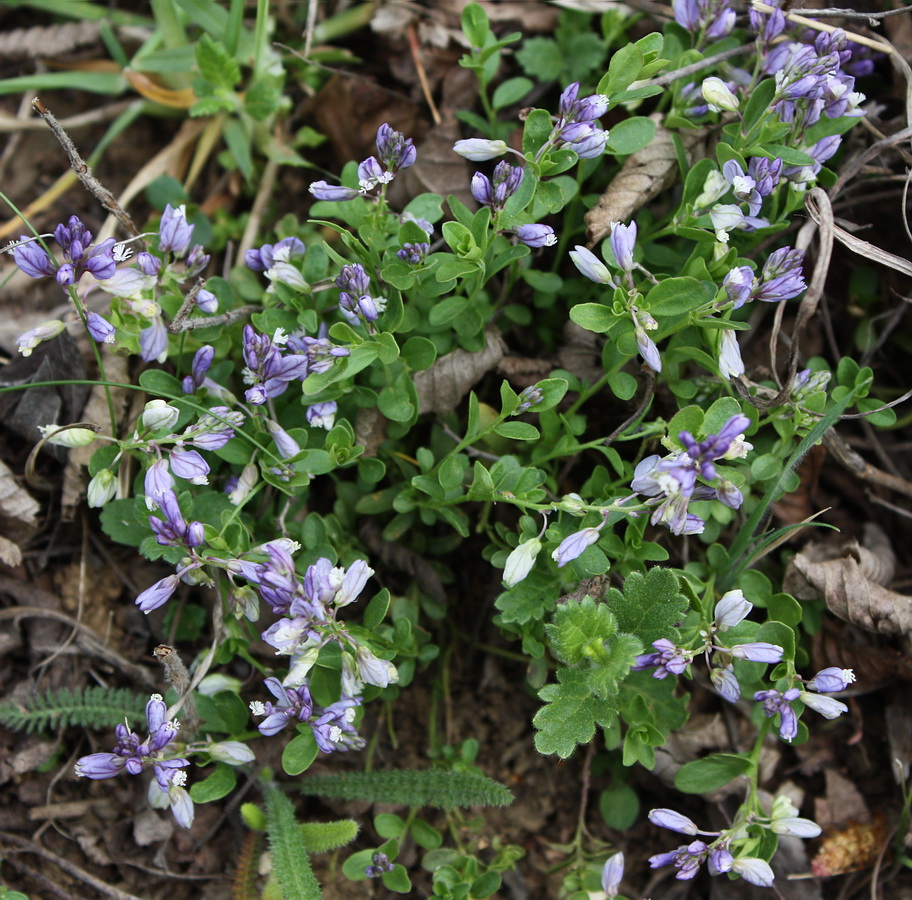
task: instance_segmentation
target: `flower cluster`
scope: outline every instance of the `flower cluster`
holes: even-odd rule
[[[296,380],[303,381],[308,375],[308,361],[306,356],[284,352],[288,338],[281,329],[277,329],[272,337],[259,333],[249,324],[243,329],[243,356],[246,366],[243,372],[244,383],[251,386],[245,392],[246,401],[254,405],[262,405],[269,399],[279,396],[285,392],[289,383]]]
[[[572,149],[581,159],[591,159],[600,157],[604,152],[609,133],[602,129],[598,121],[608,110],[608,97],[601,94],[595,94],[579,99],[579,82],[574,82],[567,86],[560,95],[557,118],[545,148]]]
[[[318,181],[311,184],[309,190],[318,200],[337,201],[350,200],[362,194],[370,193],[379,187],[384,187],[391,182],[400,170],[412,166],[416,160],[416,151],[413,141],[391,128],[387,122],[379,127],[376,137],[377,156],[371,156],[361,162],[358,167],[359,190],[355,190],[341,186],[331,185],[324,181]]]
[[[139,775],[144,769],[153,768],[154,779],[150,786],[150,799],[155,793],[169,805],[178,824],[186,828],[191,826],[194,816],[194,808],[189,794],[183,786],[186,782],[186,774],[182,769],[189,765],[189,760],[172,756],[165,750],[176,738],[180,724],[175,720],[166,720],[167,707],[160,695],[153,694],[146,706],[148,736],[144,741],[125,724],[116,726],[117,743],[113,752],[90,754],[79,759],[75,767],[76,775],[96,780],[112,778],[125,771],[132,775]]]
[[[765,717],[771,718],[779,714],[779,735],[783,740],[792,741],[798,734],[798,716],[791,704],[797,700],[827,719],[834,719],[848,711],[848,706],[830,697],[820,696],[820,694],[841,692],[856,679],[852,670],[830,667],[822,670],[806,682],[803,689],[793,686],[781,691],[774,689],[755,692],[754,699],[761,704]]]
[[[728,0],[673,0],[674,16],[677,23],[690,32],[712,40],[718,40],[728,35],[735,25],[736,15]]]
[[[636,467],[631,487],[636,492],[655,499],[646,502],[655,506],[651,519],[652,524],[663,524],[676,534],[694,534],[703,532],[705,522],[687,509],[692,500],[717,499],[734,510],[744,501],[741,492],[729,479],[719,476],[714,462],[721,459],[731,460],[745,457],[752,445],[744,441],[744,431],[751,422],[746,416],[739,414],[730,418],[717,435],[710,435],[699,443],[687,432],[680,432],[679,439],[686,450],[674,452],[664,457],[653,455],[641,461]],[[715,487],[697,483],[698,476],[707,481],[720,480]]]
[[[387,300],[383,297],[374,297],[369,293],[370,278],[362,265],[357,263],[344,265],[334,282],[340,288],[339,309],[350,325],[355,326],[364,323],[372,332],[374,323],[386,308]]]
[[[302,241],[295,237],[287,237],[274,244],[263,244],[258,248],[247,250],[244,257],[246,265],[253,271],[263,272],[272,284],[281,283],[302,291],[307,286],[298,266],[292,262],[295,258],[304,256],[306,248]]]

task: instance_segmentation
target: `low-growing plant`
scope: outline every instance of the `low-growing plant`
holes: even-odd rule
[[[479,774],[471,744],[457,751],[431,739],[436,768],[423,772],[367,772],[297,779],[319,758],[366,748],[361,731],[366,707],[392,707],[428,666],[447,665],[436,624],[457,601],[453,570],[480,535],[496,592],[494,620],[542,703],[533,721],[537,751],[563,759],[596,740],[633,820],[639,800],[623,783],[625,766],[654,767],[657,750],[688,721],[688,679],[702,677],[728,704],[754,700],[755,742],[744,752],[714,754],[679,767],[674,784],[683,793],[705,793],[743,777],[745,796],[727,828],[706,830],[669,807],[648,812],[652,824],[686,835],[686,843],[650,859],[689,880],[701,869],[770,887],[779,835],[815,836],[821,830],[781,795],[767,805],[760,793],[760,753],[772,734],[793,745],[806,739],[814,717],[837,718],[847,707],[834,698],[854,677],[837,666],[810,672],[806,642],[816,627],[793,597],[777,590],[755,562],[789,530],[763,531],[770,504],[797,485],[796,464],[847,409],[889,426],[895,417],[872,392],[871,368],[800,356],[800,338],[823,284],[789,234],[800,211],[827,207],[828,162],[864,111],[853,77],[870,71],[870,54],[841,29],[795,27],[780,8],[757,12],[739,29],[729,2],[678,1],[665,29],[628,42],[622,18],[607,12],[578,62],[562,56],[584,20],[566,13],[554,38],[498,37],[477,3],[463,12],[467,67],[477,74],[482,112],[462,116],[481,136],[457,141],[453,151],[480,166],[468,185],[476,206],[424,192],[396,210],[387,188],[421,153],[408,136],[383,123],[372,156],[345,162],[338,180],[314,181],[309,220],[287,217],[225,277],[214,276],[179,196],[163,207],[157,228],[128,240],[96,240],[75,215],[50,234],[23,235],[9,251],[26,276],[57,279],[74,314],[33,328],[18,339],[24,356],[78,321],[98,345],[99,385],[107,390],[106,353],[137,355],[143,368],[131,389],[149,396],[138,419],[88,423],[48,423],[41,440],[65,447],[94,445],[86,496],[108,537],[169,568],[134,599],[143,614],[162,609],[177,641],[209,644],[190,672],[165,648],[169,696],[147,700],[144,727],[118,723],[114,748],[81,757],[75,771],[93,780],[149,774],[149,801],[189,828],[196,804],[219,801],[235,790],[238,767],[256,767],[255,736],[282,743],[283,783],[261,771],[265,808],[244,807],[251,833],[268,833],[274,888],[288,898],[320,895],[307,856],[354,840],[357,824],[296,822],[290,792],[405,804],[409,815],[379,814],[373,824],[383,843],[356,853],[341,868],[349,878],[380,878],[390,891],[409,891],[411,879],[396,859],[403,841],[421,846],[436,897],[490,897],[524,851],[505,844],[487,852],[453,826],[448,836],[416,814],[423,805],[445,808],[506,803],[509,791]],[[221,45],[204,36],[197,46],[194,114],[227,116],[224,134],[239,166],[249,177],[254,95],[268,95],[270,116],[281,108],[283,78],[257,56],[240,106],[241,69],[223,78],[243,33]],[[738,342],[769,305],[796,307],[786,369],[759,380],[750,379]],[[617,897],[624,859],[590,843],[581,825],[566,853],[565,892],[579,900],[598,888]],[[528,384],[490,378],[509,345],[553,357],[567,322],[593,335],[591,359],[538,365]],[[2,714],[15,727],[62,723],[48,697],[27,715]],[[522,110],[521,138],[506,113],[531,95],[540,74],[544,106]],[[513,43],[527,76],[499,81],[503,49]],[[247,686],[224,673],[240,659],[257,675]],[[87,691],[85,725],[108,722]],[[152,47],[138,55],[147,65],[166,56]],[[418,579],[396,591],[400,571]],[[631,178],[647,184],[629,200]],[[189,601],[178,620],[173,597]]]

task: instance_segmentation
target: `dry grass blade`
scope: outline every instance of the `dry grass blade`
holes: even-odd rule
[[[0,57],[8,62],[26,58],[52,58],[61,56],[79,48],[94,44],[98,41],[100,33],[100,23],[95,21],[82,21],[46,26],[33,26],[29,28],[17,28],[0,35]]]

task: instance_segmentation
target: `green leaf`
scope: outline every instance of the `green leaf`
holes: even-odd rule
[[[430,850],[437,849],[442,845],[443,837],[439,831],[420,819],[415,819],[411,825],[410,831],[412,837],[418,845],[425,849]]]
[[[429,368],[437,360],[437,346],[430,340],[424,337],[414,336],[406,341],[401,350],[401,354],[403,359],[412,371],[421,371]]]
[[[524,124],[523,137],[523,153],[534,155],[547,140],[554,128],[549,111],[536,109],[527,116]]]
[[[580,303],[571,308],[570,313],[571,320],[582,328],[595,333],[605,333],[615,324],[618,318],[614,313],[611,308],[599,303]]]
[[[156,369],[148,369],[139,375],[139,385],[148,393],[166,399],[183,396],[182,384],[178,379],[166,372]]]
[[[126,498],[111,501],[102,508],[100,515],[102,530],[114,541],[137,548],[150,533],[150,528],[147,517],[143,521],[136,519],[136,499]]]
[[[736,754],[719,753],[686,763],[677,772],[674,779],[676,788],[684,793],[705,794],[723,787],[737,777],[749,771],[751,766],[749,758]]]
[[[622,121],[610,129],[609,136],[606,146],[607,151],[616,155],[628,155],[644,148],[652,141],[656,133],[657,125],[653,119],[645,117],[633,117]]]
[[[405,835],[406,831],[406,823],[400,816],[390,813],[382,813],[375,816],[373,822],[374,828],[379,836],[385,839],[397,839]]]
[[[670,569],[654,566],[644,576],[639,573],[632,573],[625,578],[623,592],[611,587],[604,600],[616,617],[619,631],[635,635],[640,639],[645,647],[662,638],[672,638],[675,634],[675,626],[683,619],[689,608],[689,603],[686,597],[681,593],[677,577]]]
[[[759,122],[770,114],[770,106],[776,91],[776,85],[774,79],[765,79],[753,91],[744,108],[743,115],[742,133],[749,133]]]
[[[508,421],[499,425],[494,429],[494,433],[503,437],[515,440],[537,440],[540,436],[539,430],[534,426],[529,423],[514,421]]]
[[[535,746],[540,753],[548,755],[555,754],[563,759],[569,758],[577,744],[588,744],[594,736],[596,726],[607,727],[616,719],[616,707],[614,703],[594,697],[586,679],[586,673],[580,670],[559,668],[557,672],[558,683],[545,686],[538,694],[545,704],[534,717],[533,724],[538,732],[535,736]]]
[[[514,77],[502,82],[494,92],[491,102],[494,109],[498,110],[519,102],[533,89],[534,85],[532,81],[523,77]]]
[[[664,316],[681,315],[699,307],[708,298],[701,282],[694,278],[688,277],[674,277],[665,279],[651,289],[646,296],[643,307],[651,313]]]
[[[384,588],[368,602],[363,615],[363,623],[364,627],[370,630],[376,629],[384,619],[390,606],[391,598],[389,590]]]
[[[381,879],[385,888],[396,893],[406,894],[412,890],[412,886],[406,870],[402,865],[397,863],[391,872],[385,872],[381,875]]]
[[[314,876],[292,804],[282,791],[276,787],[269,787],[266,792],[267,831],[272,858],[272,871],[281,887],[283,900],[321,900],[322,896],[319,885]]]
[[[487,14],[480,4],[472,2],[463,9],[461,20],[462,29],[473,48],[480,49],[484,47],[490,32]]]
[[[237,61],[230,56],[222,44],[214,41],[209,35],[204,33],[196,43],[196,60],[200,73],[204,79],[216,88],[232,89],[239,83],[241,76]]]
[[[724,397],[715,401],[705,413],[702,425],[702,435],[718,434],[726,423],[733,417],[742,413],[741,403],[732,397]]]
[[[547,625],[545,630],[552,650],[557,659],[569,666],[577,666],[592,659],[592,648],[598,649],[606,642],[613,640],[617,633],[617,620],[607,605],[596,601],[591,597],[586,597],[579,601],[567,601],[557,607],[551,624]]]
[[[599,83],[595,92],[608,95],[610,101],[614,101],[617,93],[625,90],[638,78],[643,62],[643,56],[639,49],[633,44],[628,44],[613,54],[608,71]]]
[[[533,76],[541,83],[556,81],[562,72],[566,61],[565,56],[555,40],[543,37],[532,37],[525,40],[522,47],[515,54],[516,58],[527,75]]]
[[[236,118],[230,118],[223,124],[222,133],[232,157],[245,180],[249,182],[253,176],[253,161],[250,146],[250,139],[241,121]]]
[[[205,803],[214,801],[225,797],[234,789],[237,779],[235,768],[225,763],[216,763],[214,770],[205,780],[193,784],[189,792],[194,803]]]
[[[282,765],[285,772],[290,775],[298,775],[307,770],[316,758],[319,750],[312,732],[309,728],[295,736],[285,747],[282,754]]]

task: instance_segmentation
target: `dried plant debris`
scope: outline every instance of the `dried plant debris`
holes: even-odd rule
[[[674,184],[678,177],[678,161],[672,133],[661,126],[661,114],[652,114],[651,118],[657,123],[656,135],[647,146],[627,157],[619,172],[611,182],[595,207],[586,213],[585,218],[589,247],[593,246],[609,234],[613,223],[628,221],[636,211]],[[689,130],[679,133],[689,165],[693,162],[696,149],[705,137],[706,129]]]
[[[421,414],[429,412],[444,413],[451,412],[484,375],[498,366],[504,356],[505,345],[498,331],[490,330],[486,334],[486,344],[479,352],[474,353],[461,349],[454,350],[437,360],[429,369],[419,372],[415,375],[414,382]]]
[[[8,62],[21,59],[54,58],[97,43],[99,39],[101,28],[100,21],[80,21],[48,26],[35,26],[28,28],[19,28],[0,34],[0,57]]]
[[[831,612],[840,618],[866,630],[884,634],[912,634],[912,598],[889,590],[884,585],[891,581],[895,565],[895,557],[881,529],[869,524],[865,532],[866,539],[862,546],[855,541],[843,545],[811,544],[790,562],[785,577],[785,589],[800,599],[822,598]]]

